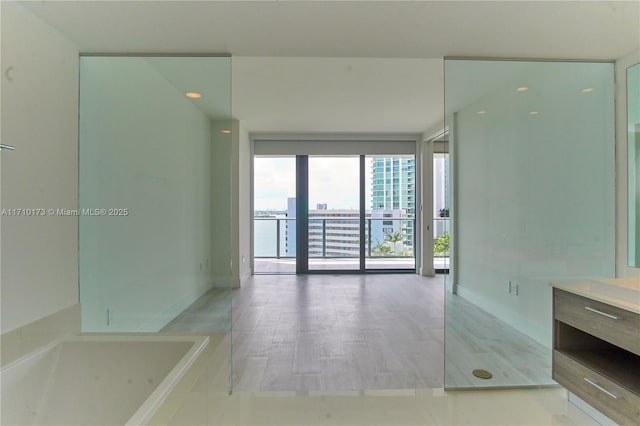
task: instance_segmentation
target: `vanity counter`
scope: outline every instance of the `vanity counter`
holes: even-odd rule
[[[640,280],[618,279],[600,279],[553,284],[553,378],[558,382],[589,405],[620,425],[636,425],[640,415]]]
[[[640,279],[596,279],[592,280],[587,280],[571,282],[555,282],[550,284],[552,287],[590,299],[598,301],[625,310],[638,314],[640,314]]]

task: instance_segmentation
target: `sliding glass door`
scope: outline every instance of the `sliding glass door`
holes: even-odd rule
[[[304,156],[307,165],[298,169],[298,192],[306,203],[297,210],[298,216],[304,215],[307,222],[299,222],[297,243],[307,248],[306,253],[298,252],[299,272],[351,271],[355,272],[378,271],[415,271],[415,196],[415,156],[374,156],[352,155],[348,156]]]
[[[419,164],[416,155],[419,137],[400,136],[378,140],[361,139],[351,135],[344,140],[302,139],[279,136],[275,138],[260,136],[253,139],[253,200],[254,204],[253,237],[253,269],[255,273],[271,274],[292,273],[320,273],[415,272],[420,251],[420,224],[415,217],[420,195]],[[430,232],[430,222],[425,229]]]
[[[415,214],[416,208],[416,168],[415,155],[405,156],[366,156],[366,195],[367,209],[365,226],[367,237],[365,264],[367,270],[415,270],[416,226]]]
[[[361,237],[361,215],[362,207],[360,203],[360,156],[308,156],[308,222],[307,226],[308,246],[308,268],[309,272],[327,270],[346,270],[357,271],[361,270],[360,255],[362,242]]]
[[[274,157],[254,157],[254,201],[253,240],[254,256],[253,261],[254,273],[261,274],[294,274],[296,270],[296,200],[295,196],[296,188],[296,156],[282,156]]]

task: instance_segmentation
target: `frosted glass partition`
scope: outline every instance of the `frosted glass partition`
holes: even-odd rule
[[[230,182],[231,128],[230,57],[154,57],[82,56],[80,63],[80,144],[79,148],[80,258],[80,298],[82,310],[82,329],[86,332],[139,332],[188,333],[209,335],[214,347],[218,342],[228,340],[230,332],[231,290],[230,250],[231,244]]]
[[[611,63],[457,60],[445,60],[445,111],[450,140],[451,236],[451,266],[447,281],[445,340],[445,387],[450,388],[518,386],[551,384],[552,294],[549,283],[555,281],[614,276],[615,252],[614,67]],[[489,370],[491,379],[477,378],[472,372],[478,369]]]
[[[627,68],[627,113],[628,135],[628,245],[629,266],[640,267],[640,63]]]

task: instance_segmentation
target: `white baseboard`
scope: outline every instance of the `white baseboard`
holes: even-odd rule
[[[448,293],[453,294],[459,294],[458,291],[457,284],[453,283],[452,280],[448,279],[445,279],[446,289]]]

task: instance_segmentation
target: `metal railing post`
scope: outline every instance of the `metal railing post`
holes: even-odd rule
[[[323,257],[326,257],[326,219],[322,219],[322,233],[323,253]]]
[[[371,243],[372,243],[371,240],[372,231],[371,227],[372,225],[372,221],[371,219],[367,219],[368,223],[368,257],[371,257],[371,250],[372,252]]]
[[[416,221],[415,217],[412,221],[412,256],[415,263],[416,255]]]
[[[276,241],[277,246],[276,251],[276,256],[279,260],[280,258],[280,219],[276,219],[276,234],[277,232]]]

